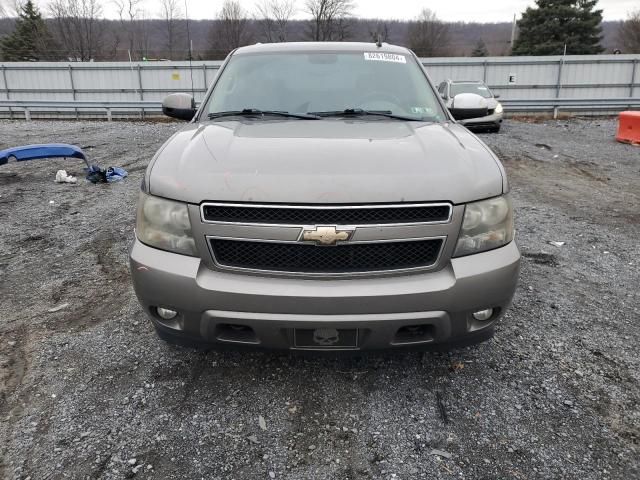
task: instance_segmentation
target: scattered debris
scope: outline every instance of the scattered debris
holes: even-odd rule
[[[72,176],[67,174],[66,170],[58,170],[56,174],[55,181],[57,183],[65,183],[76,184],[78,179],[74,176]]]
[[[266,431],[267,429],[266,421],[262,415],[261,414],[258,418],[258,423],[261,430]]]
[[[48,313],[55,313],[64,309],[68,307],[69,305],[69,303],[65,303],[58,306],[52,308],[48,310]]]
[[[430,455],[432,455],[442,457],[447,459],[451,459],[453,457],[452,454],[449,453],[445,451],[437,449],[433,449],[432,451],[431,449]]]
[[[85,169],[87,172],[86,179],[95,184],[98,183],[112,183],[120,181],[127,177],[128,173],[125,169],[118,167],[109,167],[105,170],[96,165],[92,165]]]
[[[247,437],[247,440],[254,444],[258,444],[259,443],[258,439],[256,435],[251,435]]]
[[[450,368],[451,371],[458,371],[464,369],[465,366],[463,362],[457,361],[452,364]]]
[[[558,247],[561,247],[565,245],[566,243],[567,242],[559,241],[548,241],[548,244]]]

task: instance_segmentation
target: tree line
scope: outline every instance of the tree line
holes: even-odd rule
[[[258,42],[315,41],[378,41],[406,45],[423,57],[444,56],[535,55],[580,54],[596,54],[604,52],[602,11],[597,8],[597,0],[536,0],[536,6],[527,8],[518,22],[515,42],[511,45],[512,33],[510,24],[447,23],[439,19],[435,11],[424,8],[412,21],[355,18],[355,0],[261,0],[252,11],[247,11],[239,0],[224,0],[212,20],[187,21],[182,0],[158,0],[153,2],[155,12],[149,12],[147,0],[110,0],[116,8],[117,20],[105,20],[101,0],[51,0],[43,12],[30,0],[0,0],[0,59],[7,61],[31,61],[152,60],[222,59],[234,48]],[[640,53],[640,9],[631,13],[626,21],[606,25],[613,48],[625,53]],[[305,20],[294,19],[304,12]]]

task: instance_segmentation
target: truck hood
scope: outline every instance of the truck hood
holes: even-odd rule
[[[155,156],[147,171],[147,184],[151,194],[196,204],[206,200],[213,201],[310,204],[317,203],[345,204],[438,201],[449,201],[458,204],[499,195],[503,192],[503,170],[497,159],[481,141],[463,127],[454,123],[439,124],[380,120],[365,121],[361,120],[328,119],[324,120],[217,121],[190,125],[174,135]]]

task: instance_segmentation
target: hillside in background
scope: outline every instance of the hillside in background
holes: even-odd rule
[[[438,49],[437,56],[469,56],[480,38],[485,42],[490,55],[501,56],[510,54],[511,23],[459,23],[449,23],[449,41]],[[165,21],[153,19],[135,22],[136,40],[132,54],[133,60],[150,59],[161,59],[184,60],[188,59],[188,45],[186,31],[186,21],[178,20],[175,25],[175,46],[171,55],[167,46],[167,34]],[[101,35],[100,49],[94,60],[113,61],[121,61],[130,59],[128,53],[130,42],[127,36],[132,27],[128,22],[122,23],[116,20],[101,20],[98,25]],[[392,44],[406,45],[409,23],[401,21],[354,19],[348,30],[348,40],[357,41],[373,41],[375,31],[385,32],[385,40]],[[203,60],[223,59],[229,51],[221,45],[216,34],[219,22],[215,20],[192,20],[189,24],[192,42],[194,59]],[[603,22],[603,39],[602,44],[607,54],[618,48],[616,37],[620,22]],[[308,39],[309,21],[292,21],[288,27],[288,41],[303,41]],[[259,22],[249,21],[246,27],[244,43],[248,44],[265,41]],[[14,21],[10,19],[0,19],[0,37],[12,31]],[[62,60],[70,60],[60,47],[51,46],[50,57]],[[48,24],[52,24],[52,20],[47,20]]]

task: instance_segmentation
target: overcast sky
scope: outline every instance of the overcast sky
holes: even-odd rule
[[[514,14],[520,14],[526,7],[534,4],[533,0],[448,0],[443,1],[407,0],[356,0],[357,5],[356,14],[360,17],[394,19],[409,19],[415,17],[422,8],[426,7],[434,10],[441,19],[449,21],[484,22],[492,22],[511,21]],[[599,8],[604,10],[604,20],[615,20],[625,18],[628,12],[634,9],[640,8],[640,0],[599,0]],[[190,18],[199,19],[214,18],[223,0],[187,0],[188,9]],[[144,7],[150,17],[159,16],[159,2],[155,0],[144,0]],[[106,16],[113,18],[116,14],[112,0],[102,0]],[[249,11],[253,11],[257,0],[240,0],[241,4]],[[301,10],[305,0],[296,0]],[[305,18],[305,13],[299,12],[296,18]],[[47,0],[40,0],[39,2],[43,7]]]

